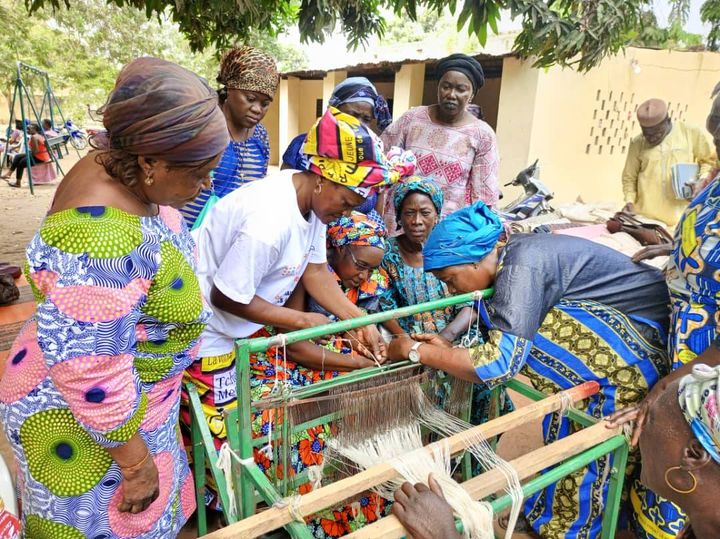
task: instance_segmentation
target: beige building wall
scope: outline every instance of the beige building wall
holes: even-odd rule
[[[397,120],[404,112],[411,108],[422,104],[423,100],[425,73],[425,63],[413,63],[411,64],[403,64],[395,76],[395,80],[393,98],[394,102],[393,111],[393,120]]]
[[[317,99],[323,99],[323,80],[302,80],[300,87],[301,96],[300,101],[301,103],[299,121],[299,129],[296,135],[303,132],[307,132],[317,119],[316,110]]]
[[[329,104],[329,100],[336,86],[341,82],[347,78],[347,72],[339,70],[337,71],[332,71],[328,72],[323,80],[323,110],[325,110]]]
[[[0,93],[0,127],[3,138],[5,135],[5,128],[7,128],[9,117],[10,102],[7,100],[12,98],[12,95],[9,91],[10,95],[9,96],[4,93]]]
[[[572,202],[579,196],[587,202],[611,202],[620,207],[622,203],[621,175],[630,139],[640,132],[635,117],[636,107],[648,98],[657,97],[669,102],[671,118],[703,127],[710,104],[710,93],[720,77],[720,53],[662,51],[629,48],[625,53],[606,60],[598,67],[584,74],[567,69],[534,70],[529,63],[510,58],[504,61],[498,129],[501,158],[500,178],[504,182],[509,181],[518,171],[536,158],[540,158],[542,179],[555,193],[557,203]],[[513,194],[506,189],[506,200]]]
[[[540,70],[530,69],[527,64],[513,57],[506,57],[503,62],[503,72],[498,105],[499,113],[497,118],[496,129],[500,158],[500,166],[499,181],[504,195],[501,205],[508,203],[521,192],[509,187],[502,187],[506,183],[512,181],[518,171],[525,167],[530,155],[530,151]]]
[[[262,122],[268,133],[270,148],[270,152],[269,165],[276,165],[282,152],[279,147],[280,145],[280,98],[279,100],[280,91],[278,91],[265,117]]]

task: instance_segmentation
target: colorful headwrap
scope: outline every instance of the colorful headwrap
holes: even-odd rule
[[[502,223],[497,215],[481,201],[461,209],[449,215],[439,222],[432,231],[423,249],[424,268],[425,272],[453,266],[478,262],[484,258],[495,247],[503,229]]]
[[[378,93],[374,85],[366,77],[350,77],[336,86],[329,100],[329,105],[337,108],[343,104],[357,102],[364,102],[370,104],[373,108],[375,118],[381,131],[392,123],[392,117],[387,103],[383,96]]]
[[[427,195],[431,200],[439,216],[444,202],[444,194],[440,187],[431,179],[414,175],[402,180],[396,187],[393,198],[393,201],[398,224],[400,224],[401,208],[403,202],[411,193],[418,192]]]
[[[373,191],[396,182],[402,177],[411,174],[415,167],[414,157],[410,159],[408,154],[403,154],[393,163],[385,157],[381,140],[359,120],[331,106],[309,131],[302,149],[308,159],[308,169],[330,181],[343,185],[366,197]]]
[[[243,46],[230,49],[223,55],[217,81],[226,88],[258,92],[273,98],[276,92],[280,79],[274,58],[261,50],[248,46]]]
[[[374,215],[366,215],[359,212],[353,211],[350,216],[344,216],[334,221],[328,225],[328,239],[331,246],[340,247],[347,245],[365,246],[376,247],[385,250],[386,244],[387,229],[379,215],[373,210]]]
[[[681,409],[693,433],[713,459],[720,465],[720,366],[710,367],[704,364],[698,364],[693,367],[692,373],[682,378],[679,387],[678,401]]]
[[[93,146],[102,149],[118,149],[131,154],[173,162],[186,162],[199,161],[216,156],[225,149],[229,141],[229,135],[224,117],[217,103],[217,95],[202,78],[174,63],[151,57],[144,57],[135,60],[122,69],[107,102],[99,111],[103,117],[103,123],[107,131],[93,137]]]

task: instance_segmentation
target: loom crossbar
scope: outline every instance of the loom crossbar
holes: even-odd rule
[[[582,459],[582,464],[574,468],[578,469],[626,443],[624,436],[620,435],[620,429],[608,429],[603,421],[565,438],[519,457],[510,462],[522,481],[549,467],[560,463],[573,456],[612,440],[613,442],[599,452],[594,452],[586,458]],[[506,479],[499,470],[490,470],[463,483],[463,487],[475,501],[483,499],[507,486]],[[399,521],[394,515],[390,515],[370,525],[366,526],[347,536],[347,539],[366,539],[373,538],[394,539],[404,537],[406,533]],[[554,474],[555,481],[576,470],[570,469]]]
[[[302,496],[296,508],[299,515],[308,516],[376,486],[397,477],[398,473],[389,463],[383,463]],[[519,409],[511,413],[447,438],[452,455],[458,453],[465,449],[467,440],[471,440],[479,435],[488,439],[562,409],[563,397],[558,393]],[[258,536],[286,525],[294,520],[288,507],[272,507],[267,510],[205,536],[210,539],[249,538]],[[595,382],[587,382],[564,391],[574,403],[585,399],[599,392],[599,385]],[[426,446],[415,451],[429,451],[431,446]],[[505,486],[500,483],[492,492]],[[255,466],[253,462],[245,466]],[[384,535],[374,535],[374,537],[384,537]],[[543,468],[548,464],[544,461]],[[555,446],[558,442],[547,447]]]

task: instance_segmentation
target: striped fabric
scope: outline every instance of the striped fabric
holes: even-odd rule
[[[269,158],[269,139],[267,131],[262,124],[257,124],[253,135],[244,142],[231,141],[224,153],[219,164],[213,171],[213,189],[203,190],[196,199],[180,210],[184,217],[189,228],[191,228],[212,192],[221,198],[247,183],[265,177],[267,170]]]

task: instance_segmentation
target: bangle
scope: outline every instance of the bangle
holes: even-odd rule
[[[148,449],[145,456],[137,463],[131,466],[119,466],[123,472],[131,472],[135,471],[143,466],[147,461],[150,458],[151,454],[150,450]]]

